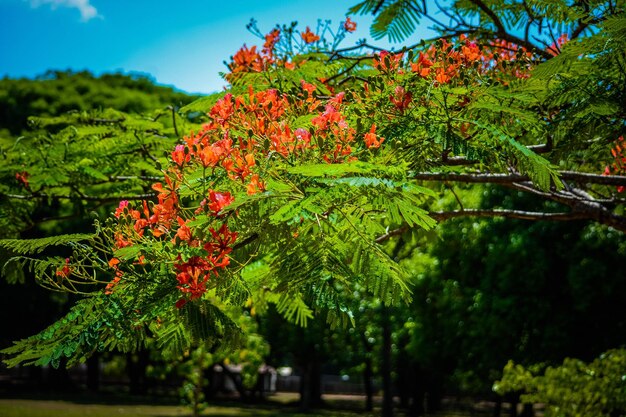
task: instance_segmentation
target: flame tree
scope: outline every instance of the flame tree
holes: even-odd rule
[[[244,307],[256,314],[272,304],[288,319],[303,326],[315,314],[323,314],[331,325],[347,325],[353,318],[353,293],[365,293],[389,305],[411,298],[405,274],[387,247],[392,238],[434,228],[438,222],[463,215],[562,221],[587,218],[625,232],[623,156],[626,23],[622,2],[584,2],[575,7],[560,1],[511,3],[472,1],[455,3],[446,13],[447,25],[437,20],[424,2],[398,1],[363,1],[351,12],[376,14],[372,34],[402,40],[422,17],[430,19],[441,32],[440,38],[389,53],[362,42],[352,47],[338,47],[357,25],[349,17],[334,30],[328,22],[300,31],[295,24],[277,27],[264,36],[252,21],[250,29],[261,36],[262,46],[245,46],[231,57],[225,77],[232,87],[225,93],[202,99],[186,108],[207,112],[202,124],[181,132],[189,123],[172,112],[170,131],[177,139],[164,164],[152,156],[160,175],[141,178],[151,182],[149,192],[123,197],[114,213],[96,224],[94,234],[67,235],[35,240],[2,240],[1,245],[17,254],[4,267],[8,272],[29,267],[45,287],[84,295],[64,318],[43,331],[4,350],[8,363],[58,364],[63,357],[71,364],[105,349],[135,350],[152,337],[162,351],[181,352],[200,341],[214,348],[235,346],[242,340],[234,315]],[[537,211],[469,208],[455,188],[455,183],[494,183],[554,203]],[[20,192],[6,195],[10,200],[50,199],[43,182],[35,189],[33,180],[43,174],[23,168],[14,173]],[[44,259],[27,256],[54,245],[70,245],[71,256]],[[440,211],[439,196],[454,195],[460,209]],[[131,121],[121,118],[105,127],[113,137]],[[157,119],[139,124],[143,133],[159,131]],[[68,187],[78,198],[89,199],[76,187]]]

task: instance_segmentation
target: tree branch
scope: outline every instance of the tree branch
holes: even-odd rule
[[[483,210],[479,209],[467,209],[469,210],[447,211],[441,211],[428,213],[431,217],[438,221],[443,221],[454,218],[463,217],[486,217],[490,218],[497,217],[530,220],[568,221],[572,220],[587,219],[588,217],[585,213],[573,212],[563,212],[555,213],[535,212],[518,210],[488,209]]]
[[[547,213],[518,210],[492,209],[469,209],[465,210],[429,212],[429,216],[440,222],[454,218],[465,217],[493,218],[497,217],[535,221],[561,221],[584,220],[595,220],[601,223],[612,227],[622,232],[626,232],[626,219],[622,217],[613,215],[609,213],[604,213],[604,217],[596,212],[592,212],[583,210],[574,210],[570,212]],[[401,235],[409,230],[409,226],[405,225],[396,229],[390,231],[376,238],[374,242],[379,244],[384,242],[395,236]]]
[[[468,174],[462,173],[417,173],[412,176],[413,179],[428,181],[446,181],[470,183],[512,184],[530,181],[529,176],[513,173],[515,174],[477,173]],[[586,173],[571,171],[557,171],[560,178],[564,180],[571,181],[580,184],[594,184],[616,186],[626,186],[626,176],[614,175],[605,175]]]

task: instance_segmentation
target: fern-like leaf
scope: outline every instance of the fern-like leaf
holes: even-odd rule
[[[76,242],[90,239],[95,236],[91,234],[67,234],[65,235],[61,235],[36,239],[0,239],[0,247],[17,254],[23,255],[40,253],[47,248],[51,246],[67,245]]]

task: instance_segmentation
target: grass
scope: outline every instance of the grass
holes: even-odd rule
[[[82,402],[54,400],[28,399],[0,399],[0,416],[5,417],[105,417],[114,416],[137,417],[167,417],[190,416],[190,409],[183,406],[169,405],[134,404],[121,403],[117,404],[91,404]],[[305,414],[299,413],[283,404],[284,399],[278,398],[276,403],[265,403],[253,406],[230,405],[226,406],[210,406],[203,411],[202,416],[225,417],[335,417],[366,417],[378,415],[355,411],[325,410],[318,410],[314,412]]]

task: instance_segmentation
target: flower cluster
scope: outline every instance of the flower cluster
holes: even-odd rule
[[[69,258],[65,258],[64,264],[58,268],[57,269],[55,274],[57,277],[64,278],[68,278],[72,273],[72,269],[70,266],[70,260]]]
[[[433,44],[427,49],[419,52],[414,60],[407,63],[412,73],[416,74],[421,78],[431,81],[436,85],[444,85],[460,79],[465,72],[472,71],[479,75],[488,73],[493,74],[503,74],[517,78],[528,78],[532,54],[521,47],[507,41],[494,41],[485,46],[480,47],[477,43],[463,35],[456,45],[445,39],[441,39]],[[392,74],[401,74],[405,73],[404,53],[394,53],[383,51],[373,57],[373,66],[382,73]],[[406,107],[405,97],[394,97],[394,103],[399,108]],[[508,65],[514,61],[519,65]]]
[[[190,133],[171,153],[169,166],[164,172],[164,180],[151,186],[157,194],[155,202],[142,201],[136,205],[123,200],[115,211],[114,250],[142,243],[147,239],[154,239],[167,246],[179,290],[183,294],[177,305],[180,307],[190,300],[201,298],[211,286],[211,280],[220,276],[220,271],[229,266],[230,256],[238,234],[228,228],[229,216],[224,212],[235,200],[234,194],[242,192],[252,195],[264,191],[266,187],[264,179],[268,165],[276,161],[280,163],[295,159],[331,163],[340,163],[355,160],[355,152],[360,149],[380,147],[384,139],[377,135],[375,123],[359,140],[356,130],[349,125],[343,112],[345,94],[341,93],[323,102],[315,97],[316,85],[302,81],[299,96],[290,98],[274,89],[256,92],[251,89],[243,96],[225,95],[208,111],[209,121],[199,131]],[[124,275],[122,270],[125,262],[115,259],[109,266],[115,271],[115,277],[104,290],[108,294],[112,293]],[[292,127],[291,122],[296,115],[314,112],[310,128]],[[191,186],[188,179],[200,173],[203,177]]]
[[[201,244],[206,253],[206,256],[193,256],[184,262],[180,256],[174,266],[176,273],[176,278],[178,282],[177,288],[184,294],[189,295],[189,300],[199,299],[207,291],[207,283],[212,274],[217,277],[220,269],[227,267],[230,263],[229,255],[232,251],[232,247],[237,237],[237,233],[230,231],[225,223],[217,231],[213,228],[209,229],[212,238],[203,242],[196,241],[195,244]],[[182,298],[178,301],[177,306],[181,307],[187,302],[187,298]]]
[[[330,20],[323,26],[318,25],[317,32],[314,32],[308,25],[303,32],[293,28],[282,28],[288,32],[286,36],[281,37],[281,29],[275,28],[264,36],[256,27],[256,22],[252,22],[248,27],[252,32],[264,40],[262,48],[255,46],[249,47],[244,44],[231,58],[231,62],[227,64],[230,71],[225,77],[227,81],[232,81],[239,73],[262,72],[272,66],[281,67],[291,70],[296,69],[296,63],[290,62],[294,54],[309,52],[315,49],[319,44],[336,46],[344,39],[346,34],[356,32],[357,23],[347,17],[345,21],[340,22],[339,30],[335,32],[329,29]],[[327,39],[327,33],[331,35],[331,41]],[[292,32],[301,36],[292,36]]]

